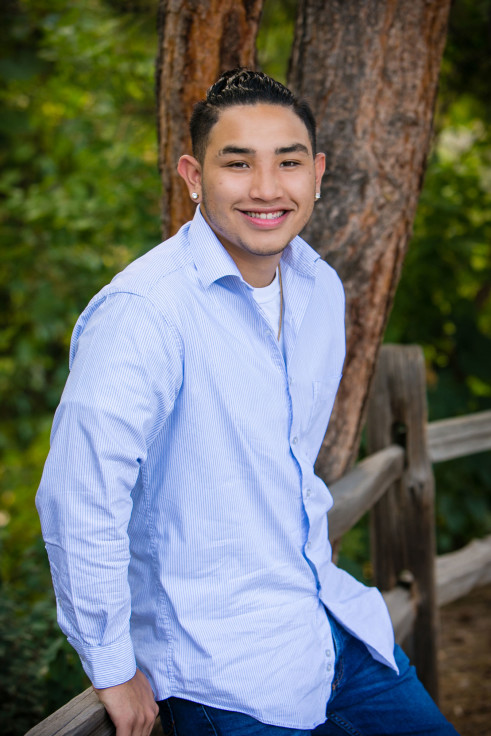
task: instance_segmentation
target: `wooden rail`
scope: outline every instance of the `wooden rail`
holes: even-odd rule
[[[491,411],[430,423],[426,423],[426,393],[422,350],[413,346],[384,346],[381,351],[368,410],[367,432],[370,455],[331,487],[335,505],[329,513],[330,540],[338,540],[369,510],[372,517],[372,554],[376,583],[383,592],[392,619],[397,642],[413,645],[411,654],[421,678],[434,697],[438,696],[436,658],[438,642],[437,608],[465,595],[476,586],[491,583],[491,537],[475,540],[461,550],[435,558],[433,478],[431,464],[491,449]],[[93,690],[89,688],[28,732],[25,736],[114,736],[114,728]],[[154,734],[163,734],[157,719]]]
[[[429,424],[427,433],[429,454],[433,463],[456,458],[491,449],[491,410],[473,414],[473,415],[437,421]]]

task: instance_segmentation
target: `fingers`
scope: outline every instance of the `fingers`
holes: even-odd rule
[[[135,676],[127,682],[113,687],[102,689],[96,691],[107,711],[116,728],[116,736],[150,736],[158,713],[158,707],[155,702],[152,690],[146,676],[138,669]]]

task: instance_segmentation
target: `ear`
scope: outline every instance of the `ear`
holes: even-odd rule
[[[197,159],[190,155],[183,155],[178,162],[177,170],[179,174],[184,180],[188,188],[189,193],[194,202],[199,202],[201,198],[201,166]],[[198,194],[198,197],[192,195]]]
[[[315,191],[320,193],[321,187],[321,183],[323,175],[325,171],[326,161],[326,157],[324,153],[317,153],[314,160],[315,176],[315,182],[316,186]]]

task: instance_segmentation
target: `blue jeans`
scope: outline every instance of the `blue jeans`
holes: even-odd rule
[[[227,711],[174,697],[159,703],[164,736],[347,736],[409,736],[454,736],[458,733],[443,716],[416,676],[415,670],[399,646],[395,647],[395,656],[400,674],[374,660],[364,645],[330,617],[333,638],[336,651],[336,664],[331,696],[326,708],[326,722],[311,731],[293,729],[264,724],[245,714]]]

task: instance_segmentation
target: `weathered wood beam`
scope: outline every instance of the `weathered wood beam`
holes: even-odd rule
[[[356,467],[329,487],[334,500],[334,505],[329,514],[329,535],[332,541],[338,539],[353,527],[356,522],[382,497],[394,481],[401,477],[404,465],[404,451],[400,446],[392,445],[374,454],[360,462]]]
[[[380,450],[396,442],[405,448],[405,465],[403,474],[375,505],[371,513],[371,543],[375,585],[382,590],[392,590],[406,569],[413,574],[418,595],[417,612],[412,640],[413,650],[411,654],[420,678],[434,699],[438,700],[438,674],[437,663],[438,629],[435,586],[435,553],[434,484],[432,469],[427,449],[426,430],[427,426],[426,382],[424,356],[419,346],[385,345],[381,348],[369,403],[367,426],[367,445],[370,453]]]
[[[432,422],[428,424],[427,431],[428,449],[431,461],[434,463],[468,455],[491,449],[491,411],[485,411],[470,415]]]
[[[401,644],[412,632],[416,618],[417,608],[417,598],[411,589],[398,586],[392,590],[382,594],[387,605],[394,629],[395,639],[397,643]]]
[[[474,540],[460,550],[436,557],[436,599],[439,607],[446,605],[465,596],[477,587],[484,585],[491,584],[491,535],[483,539]],[[396,641],[401,644],[411,632],[415,621],[417,605],[417,593],[408,588],[398,585],[393,590],[382,593],[388,607],[394,629]]]
[[[485,538],[473,541],[458,551],[439,556],[436,561],[437,597],[438,606],[445,605],[466,595],[476,587],[491,583],[491,535]]]
[[[93,689],[91,686],[27,732],[24,736],[115,736],[115,728]],[[157,717],[151,736],[163,736],[160,718]]]
[[[90,687],[40,723],[28,731],[26,736],[114,736],[115,729],[104,707],[99,700],[94,690]]]

